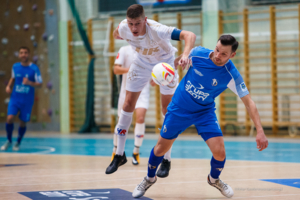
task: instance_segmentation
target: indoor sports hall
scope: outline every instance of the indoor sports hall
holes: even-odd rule
[[[88,0],[0,0],[0,95],[0,200],[102,200],[133,200],[132,192],[147,174],[150,153],[160,137],[160,132],[165,132],[160,91],[159,85],[150,85],[148,100],[149,104],[144,120],[145,128],[142,143],[139,147],[139,164],[134,165],[132,160],[136,145],[136,126],[140,123],[139,112],[135,110],[128,132],[125,148],[127,163],[119,167],[117,171],[111,174],[105,173],[112,160],[112,154],[115,147],[114,136],[117,131],[119,99],[121,95],[123,77],[115,72],[116,62],[121,47],[128,45],[128,41],[114,38],[114,31],[126,17],[127,8],[133,4],[143,5],[146,17],[165,25],[192,32],[196,35],[195,46],[202,46],[214,50],[219,37],[228,34],[234,36],[239,43],[236,54],[231,60],[241,75],[258,110],[262,127],[268,140],[268,147],[262,151],[258,151],[256,140],[257,130],[241,99],[228,88],[215,99],[217,123],[223,134],[226,153],[226,163],[219,177],[233,189],[234,194],[230,199],[261,200],[300,200],[300,7],[300,0]],[[157,182],[139,199],[165,200],[228,199],[215,188],[210,186],[207,180],[211,170],[212,153],[193,125],[186,129],[173,144],[171,154],[171,168],[168,177],[162,178],[157,177]],[[21,52],[29,47],[27,63],[38,67],[42,81],[41,86],[36,87],[33,97],[34,103],[24,132],[22,109],[18,110],[16,117],[11,110],[12,102],[24,99],[13,96],[15,90],[22,91],[12,86],[18,84],[18,78],[22,77],[21,85],[24,89],[28,78],[15,68],[17,62],[23,63]],[[176,57],[184,53],[185,41],[171,40],[171,44],[177,49]],[[179,82],[188,73],[178,67]],[[150,48],[142,50],[141,54],[148,55],[158,50]],[[127,79],[134,79],[138,75],[133,71],[128,71]],[[221,80],[213,79],[209,85],[216,86]],[[201,72],[195,71],[201,79]],[[14,115],[13,122],[8,116]],[[32,80],[38,80],[36,74]],[[13,137],[10,143],[9,134]],[[13,92],[9,92],[10,85]]]

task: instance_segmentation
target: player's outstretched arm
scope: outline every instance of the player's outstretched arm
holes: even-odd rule
[[[14,78],[10,78],[10,79],[6,87],[6,93],[11,94],[12,92],[12,86],[14,82],[15,79]]]
[[[261,151],[268,147],[268,141],[265,134],[263,129],[261,123],[258,111],[254,102],[251,98],[249,94],[241,98],[250,116],[250,117],[254,123],[257,131],[256,141],[257,143],[257,148]]]
[[[122,36],[121,38],[118,31],[118,28],[116,28],[113,33],[113,37],[116,39],[120,39],[123,40]]]
[[[178,63],[182,68],[183,70],[190,64],[189,57],[188,59],[191,50],[194,46],[196,38],[196,35],[193,33],[192,32],[183,30],[180,34],[180,40],[184,40],[185,41],[185,45],[183,53]]]

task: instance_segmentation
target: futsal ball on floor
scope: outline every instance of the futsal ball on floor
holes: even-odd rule
[[[173,80],[175,76],[175,71],[173,68],[173,67],[166,63],[159,63],[155,65],[152,70],[152,78],[155,83],[159,85],[165,86],[171,83]]]

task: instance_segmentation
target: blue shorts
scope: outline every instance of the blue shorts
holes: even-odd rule
[[[30,118],[32,109],[32,105],[23,104],[12,101],[10,101],[8,107],[8,111],[7,115],[14,115],[15,117],[20,110],[19,119],[25,122],[31,121],[30,120]]]
[[[160,134],[162,138],[169,139],[173,139],[178,137],[178,135],[182,133],[185,129],[194,124],[196,128],[198,133],[205,141],[213,137],[223,136],[222,132],[219,125],[217,118],[215,114],[215,108],[209,109],[202,112],[192,113],[177,106],[171,103],[168,108],[168,111],[165,118]]]

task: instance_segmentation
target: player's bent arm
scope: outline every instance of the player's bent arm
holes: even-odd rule
[[[119,39],[123,40],[124,39],[120,37],[118,30],[118,28],[116,28],[113,32],[113,36],[115,39]]]
[[[241,98],[249,114],[249,115],[253,122],[256,128],[257,132],[256,140],[257,144],[257,148],[261,151],[266,148],[267,148],[268,144],[268,141],[264,133],[263,127],[262,127],[258,111],[256,106],[254,102],[251,98],[249,94]]]
[[[196,39],[196,35],[193,33],[189,31],[184,31],[184,30],[180,32],[179,39],[185,41],[185,45],[184,50],[182,56],[178,62],[178,66],[179,65],[181,66],[183,70],[190,65],[190,61],[188,57],[192,48],[194,47],[194,44]]]
[[[180,34],[180,40],[184,40],[185,41],[185,45],[184,50],[182,55],[188,57],[191,50],[194,46],[196,38],[196,36],[193,32],[182,30]]]
[[[128,73],[129,69],[130,68],[126,68],[122,67],[122,65],[115,64],[114,67],[114,74],[118,75]]]

